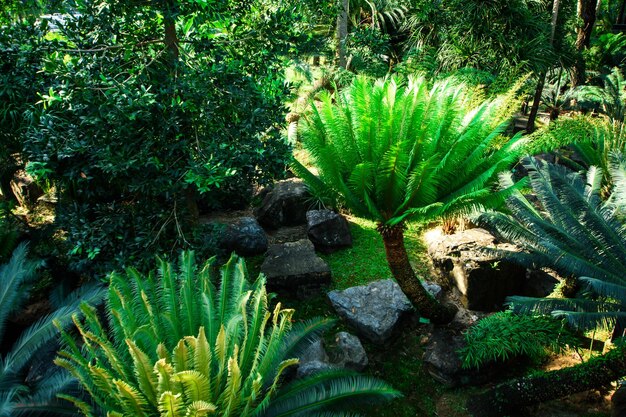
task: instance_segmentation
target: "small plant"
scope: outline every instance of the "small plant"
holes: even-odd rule
[[[518,315],[506,310],[506,312],[499,312],[484,318],[469,328],[465,335],[467,346],[460,352],[464,368],[477,368],[493,362],[504,362],[514,357],[525,356],[536,362],[540,362],[551,352],[560,352],[568,346],[576,345],[576,339],[563,325],[561,321],[543,316]]]
[[[297,353],[308,344],[310,338],[332,325],[332,321],[320,319],[292,325],[293,310],[283,309],[279,302],[271,313],[268,309],[269,300],[263,275],[253,283],[248,283],[244,261],[233,256],[221,270],[221,281],[217,283],[210,261],[200,268],[196,267],[193,252],[183,252],[177,272],[174,265],[160,259],[158,273],[144,276],[131,268],[124,274],[111,274],[107,310],[109,321],[107,326],[100,321],[93,307],[82,305],[85,321],[74,320],[82,339],[82,349],[67,331],[62,334],[66,345],[55,362],[72,373],[92,398],[93,406],[68,396],[86,416],[95,415],[96,408],[110,416],[203,416],[211,413],[220,416],[303,416],[322,415],[325,410],[341,410],[347,399],[393,398],[400,394],[383,382],[344,371],[317,374],[282,386],[286,370],[298,363]]]

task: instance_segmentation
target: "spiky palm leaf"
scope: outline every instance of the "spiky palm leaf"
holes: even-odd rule
[[[506,202],[512,215],[493,212],[485,213],[478,218],[478,223],[492,230],[505,240],[512,241],[520,246],[525,252],[496,252],[508,258],[532,267],[551,267],[563,276],[574,277],[588,276],[623,285],[626,283],[626,227],[614,216],[618,208],[613,204],[603,204],[599,196],[598,182],[592,180],[593,186],[579,175],[559,166],[543,163],[534,159],[528,159],[523,163],[529,171],[530,183],[542,208],[535,208],[519,191]]]
[[[356,214],[376,221],[381,224],[393,226],[411,218],[426,221],[456,214],[468,214],[480,208],[495,204],[509,191],[493,192],[493,182],[499,172],[508,168],[518,159],[524,141],[519,134],[511,139],[503,140],[502,136],[507,116],[497,114],[501,104],[497,101],[485,103],[474,109],[470,108],[471,96],[462,87],[451,81],[438,82],[430,89],[424,78],[410,78],[406,86],[398,79],[390,78],[373,82],[364,77],[357,77],[349,88],[335,97],[323,93],[320,106],[314,106],[303,125],[303,145],[311,154],[319,173],[318,181],[300,164],[294,161],[294,168],[321,197],[330,196],[341,201]]]
[[[537,132],[532,138],[528,153],[533,154],[544,152],[556,152],[562,164],[579,171],[587,170],[594,166],[602,170],[603,193],[606,197],[614,186],[611,175],[613,162],[617,155],[626,153],[626,126],[621,122],[611,122],[605,119],[581,116],[579,117],[560,120],[550,124],[548,128]]]
[[[552,314],[566,318],[571,325],[583,329],[612,326],[617,320],[625,317],[626,283],[626,224],[617,217],[626,207],[620,198],[612,198],[603,203],[599,196],[600,181],[594,178],[595,170],[590,170],[586,180],[565,168],[530,159],[525,162],[534,192],[542,207],[535,207],[519,192],[507,202],[511,215],[500,213],[487,213],[479,217],[478,223],[490,229],[505,240],[513,242],[522,248],[524,252],[493,251],[501,256],[532,268],[547,267],[554,269],[563,276],[576,278],[586,286],[586,297],[573,299],[510,297],[506,300],[515,312],[526,313]],[[616,183],[621,190],[623,180],[616,175]]]
[[[268,310],[269,299],[263,275],[250,284],[243,260],[233,257],[221,268],[221,278],[214,277],[211,262],[198,269],[192,252],[183,252],[178,266],[160,260],[157,274],[145,277],[132,268],[124,274],[111,274],[107,306],[108,326],[101,323],[93,308],[83,304],[84,322],[75,321],[84,343],[82,350],[67,332],[63,334],[66,345],[55,362],[71,372],[91,396],[97,407],[110,415],[182,416],[214,414],[224,416],[265,416],[275,409],[272,402],[288,392],[300,398],[284,410],[287,416],[291,410],[304,411],[308,405],[312,412],[298,415],[314,415],[313,411],[323,411],[324,400],[334,404],[347,393],[336,388],[347,381],[345,373],[304,380],[302,388],[283,391],[280,386],[284,370],[298,362],[291,355],[330,326],[333,322],[321,319],[291,326],[293,310],[283,309],[279,303],[271,314]],[[387,385],[374,379],[351,375],[350,396],[369,395],[390,399],[398,394]],[[317,390],[318,397],[306,394],[312,389]],[[322,401],[315,408],[310,402],[314,400]]]
[[[61,404],[54,399],[59,391],[68,387],[73,381],[66,372],[55,369],[50,371],[49,364],[36,366],[46,355],[46,347],[58,337],[58,333],[53,323],[57,322],[60,327],[67,327],[71,322],[71,316],[77,312],[79,303],[84,299],[97,305],[104,295],[102,288],[95,286],[85,286],[65,299],[61,307],[40,319],[21,333],[10,349],[0,355],[0,416],[42,415],[73,415],[76,411],[68,404]],[[6,321],[9,314],[18,311],[28,298],[30,284],[35,275],[35,270],[39,264],[27,259],[27,244],[21,244],[15,250],[8,264],[0,265],[0,344],[3,339]]]
[[[615,67],[612,72],[601,77],[603,82],[603,87],[591,86],[583,86],[579,87],[581,94],[586,98],[595,101],[601,105],[602,110],[609,118],[613,122],[624,123],[626,120],[626,80],[620,69]]]

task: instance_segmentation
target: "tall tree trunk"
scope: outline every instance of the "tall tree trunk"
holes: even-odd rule
[[[539,76],[539,80],[538,81],[533,99],[533,103],[529,115],[526,129],[526,133],[531,134],[535,129],[535,123],[545,83],[546,72],[542,72]]]
[[[596,22],[597,14],[601,0],[578,0],[577,9],[577,15],[578,19],[581,24],[577,29],[577,38],[575,44],[577,52],[577,58],[571,72],[571,83],[573,87],[584,84],[586,79],[586,71],[585,62],[582,56],[582,52],[590,47],[591,35]]]
[[[339,0],[339,8],[337,20],[336,41],[336,62],[339,67],[346,68],[346,50],[345,46],[348,30],[349,1],[350,0]]]
[[[449,323],[454,317],[457,310],[455,306],[448,304],[445,305],[437,301],[422,285],[419,279],[415,274],[410,264],[404,241],[404,225],[389,226],[379,225],[378,230],[382,237],[386,253],[387,260],[392,273],[402,290],[421,315],[429,319],[434,323],[439,324]]]
[[[167,65],[169,72],[169,81],[173,86],[177,82],[179,58],[180,54],[179,47],[179,41],[176,30],[176,23],[175,19],[176,11],[176,4],[175,0],[165,0],[165,10],[163,22],[164,26],[164,41],[167,51]],[[192,224],[197,225],[199,222],[199,209],[195,190],[190,186],[185,191],[184,196],[185,200]],[[170,140],[174,141],[177,139],[173,136]],[[173,88],[173,95],[177,94]]]
[[[467,405],[468,411],[475,417],[499,417],[520,412],[520,408],[563,397],[576,393],[604,386],[626,375],[626,346],[618,347],[603,355],[591,358],[586,362],[570,367],[537,375],[520,378],[499,385],[482,394],[469,398]]]
[[[532,105],[527,124],[526,131],[528,133],[532,133],[535,129],[535,123],[545,83],[546,71],[542,71],[539,75],[539,80],[536,89]],[[558,19],[558,15],[560,6],[560,0],[554,0],[552,13],[551,28],[550,45],[553,45],[555,36]]]

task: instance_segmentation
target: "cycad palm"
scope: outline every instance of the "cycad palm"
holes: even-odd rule
[[[355,214],[376,221],[384,243],[391,271],[403,290],[423,315],[438,323],[451,319],[452,310],[439,305],[421,286],[409,263],[403,239],[404,223],[411,219],[423,222],[469,213],[500,201],[507,192],[494,193],[492,183],[498,172],[507,169],[517,160],[522,148],[521,135],[507,140],[501,136],[507,116],[497,102],[487,102],[472,110],[470,93],[451,82],[439,82],[430,90],[424,79],[409,79],[406,87],[392,78],[374,82],[359,76],[348,89],[333,99],[329,94],[322,94],[320,107],[313,107],[305,123],[302,135],[304,147],[310,151],[320,176],[314,176],[298,162],[294,161],[294,169],[308,184],[315,194],[332,202],[341,201]]]
[[[626,303],[626,223],[623,218],[626,208],[626,166],[616,153],[610,168],[615,186],[612,194],[607,202],[602,202],[599,194],[602,175],[599,169],[592,167],[585,180],[579,175],[561,167],[530,160],[526,162],[532,186],[543,209],[537,209],[520,194],[511,197],[507,203],[512,215],[488,212],[479,218],[479,223],[494,231],[503,238],[520,246],[524,252],[500,252],[501,256],[530,267],[549,267],[566,277],[574,278],[587,287],[586,294],[594,297],[581,297],[572,299],[511,297],[507,300],[517,312],[551,313],[566,317],[572,326],[587,329],[601,324],[606,326],[626,317],[624,310]]]
[[[49,369],[42,371],[43,366],[35,366],[39,356],[58,338],[58,333],[54,327],[53,320],[61,326],[70,326],[72,314],[76,312],[81,299],[88,300],[93,303],[98,303],[105,294],[101,287],[86,286],[81,290],[74,293],[64,301],[64,305],[45,316],[21,333],[8,352],[0,352],[0,417],[47,415],[73,415],[74,411],[70,404],[62,404],[55,400],[55,396],[61,389],[67,389],[73,381],[70,375],[60,369]],[[21,244],[16,248],[7,264],[0,265],[0,345],[8,341],[2,338],[6,335],[6,321],[10,314],[14,314],[22,308],[30,293],[30,286],[35,276],[37,263],[27,259],[27,244]],[[44,364],[47,368],[51,364]]]
[[[219,287],[213,283],[210,263],[197,270],[192,252],[185,252],[181,257],[179,272],[172,264],[161,261],[157,278],[151,275],[146,278],[131,268],[126,275],[112,274],[107,307],[110,332],[99,320],[93,307],[84,306],[85,324],[75,321],[84,343],[83,349],[65,332],[64,337],[67,345],[56,362],[72,372],[92,397],[97,408],[111,416],[203,416],[211,413],[220,416],[254,416],[319,415],[330,406],[339,406],[347,398],[390,398],[399,394],[383,382],[344,372],[320,374],[283,387],[279,386],[285,370],[299,361],[294,356],[311,337],[329,327],[330,320],[317,320],[291,325],[293,310],[282,309],[279,303],[271,314],[268,310],[268,297],[262,276],[252,284],[248,283],[244,261],[233,258],[223,267]],[[86,416],[95,415],[91,406],[74,400]]]

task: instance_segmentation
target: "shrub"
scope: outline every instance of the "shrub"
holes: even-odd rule
[[[514,357],[525,356],[538,363],[551,352],[560,352],[568,346],[575,346],[577,342],[574,336],[563,326],[563,322],[544,316],[520,315],[508,311],[496,313],[482,319],[468,329],[465,335],[467,346],[460,352],[464,368],[477,368],[493,362],[504,362]]]
[[[565,168],[533,160],[526,161],[532,187],[540,206],[532,205],[520,192],[513,196],[506,203],[512,214],[488,213],[479,216],[478,223],[492,230],[504,240],[517,244],[524,250],[517,252],[490,250],[503,257],[531,268],[549,267],[583,287],[583,291],[572,299],[513,297],[507,299],[513,310],[519,313],[548,314],[566,318],[572,326],[582,329],[591,329],[599,326],[611,328],[618,320],[626,324],[624,308],[626,300],[626,172],[623,160],[616,155],[610,168],[614,184],[613,192],[605,203],[600,198],[602,172],[594,167],[589,171],[586,180]]]

